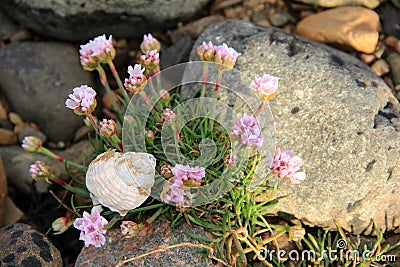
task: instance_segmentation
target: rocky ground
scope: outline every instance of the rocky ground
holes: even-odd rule
[[[0,7],[0,153],[5,171],[0,171],[0,221],[5,225],[21,222],[31,226],[34,230],[18,224],[0,231],[3,242],[18,242],[20,236],[30,235],[35,244],[25,249],[37,258],[30,258],[23,253],[0,254],[0,259],[5,263],[15,260],[20,264],[40,261],[43,266],[55,266],[56,262],[69,266],[74,265],[82,246],[77,231],[71,230],[61,236],[48,235],[53,245],[38,232],[47,233],[53,220],[66,214],[58,199],[70,201],[64,191],[44,183],[33,184],[28,171],[30,164],[39,159],[49,164],[58,176],[67,180],[63,165],[43,157],[26,153],[19,145],[25,136],[36,135],[65,158],[77,161],[90,160],[91,145],[87,138],[88,130],[80,118],[64,107],[65,100],[71,89],[82,84],[92,84],[99,92],[99,117],[113,117],[112,104],[92,73],[84,72],[79,64],[78,47],[96,34],[114,32],[117,57],[115,61],[121,77],[125,77],[126,67],[138,61],[141,34],[150,32],[162,42],[161,68],[194,59],[193,47],[205,39],[218,43],[226,42],[242,54],[236,68],[250,76],[260,69],[281,78],[281,93],[271,104],[275,120],[279,145],[293,148],[303,155],[309,180],[301,189],[289,188],[281,194],[291,193],[295,196],[282,204],[279,214],[289,222],[293,215],[309,226],[332,226],[332,219],[338,219],[341,225],[357,234],[371,234],[370,218],[374,218],[390,239],[398,239],[400,223],[399,203],[400,181],[400,105],[400,3],[396,0],[335,1],[313,0],[286,1],[278,0],[224,0],[200,1],[197,6],[182,5],[182,13],[170,8],[149,24],[149,14],[159,9],[140,5],[147,1],[138,1],[136,11],[115,5],[108,14],[99,12],[107,7],[92,5],[90,0],[83,6],[72,6],[68,13],[79,8],[89,14],[94,11],[98,21],[108,15],[107,26],[99,22],[92,27],[88,21],[83,23],[79,34],[75,34],[80,17],[74,13],[76,21],[65,19],[63,7],[48,11],[50,15],[42,21],[33,16],[47,9],[36,6],[18,6],[11,0],[6,0]],[[95,250],[84,250],[78,261],[83,266],[97,256]],[[109,247],[102,255],[115,251],[110,262],[116,264],[123,253]],[[119,30],[114,31],[111,19],[122,22]],[[188,255],[188,262],[194,263],[200,260]],[[150,242],[158,243],[162,238],[154,237]],[[24,250],[20,245],[14,245],[15,251]],[[209,266],[205,260],[202,264],[195,266]],[[303,39],[297,36],[309,38],[316,42]],[[132,30],[132,24],[137,25],[136,30]],[[243,20],[235,23],[231,19]]]

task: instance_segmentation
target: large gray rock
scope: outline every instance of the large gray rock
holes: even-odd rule
[[[58,43],[23,42],[8,45],[4,48],[0,49],[0,90],[4,94],[13,110],[20,114],[24,121],[35,122],[48,137],[52,141],[62,140],[67,141],[72,140],[76,129],[83,124],[83,117],[76,116],[71,110],[66,108],[64,103],[74,87],[86,84],[93,87],[94,81],[90,73],[84,71],[80,65],[79,58],[79,54],[77,48],[71,45]]]
[[[173,232],[169,222],[164,219],[159,219],[150,224],[143,236],[135,236],[128,239],[122,236],[120,228],[107,231],[105,245],[100,248],[96,248],[92,246],[83,248],[76,261],[75,266],[83,266],[87,267],[96,266],[116,266],[122,260],[132,258],[167,246],[179,244],[183,242],[187,243],[198,244],[198,242],[183,233],[186,232],[203,237],[208,237],[206,233],[201,227],[185,224],[177,227]],[[204,258],[202,254],[198,253],[199,247],[184,246],[168,249],[138,259],[125,264],[122,266],[147,266],[160,267],[165,266],[174,267],[189,266],[208,267],[215,266],[209,258]]]
[[[160,0],[114,0],[108,1],[88,0],[84,1],[80,0],[64,1],[40,0],[2,0],[3,8],[8,12],[18,21],[29,28],[44,35],[66,40],[88,40],[95,36],[105,33],[114,35],[117,37],[126,37],[139,36],[145,33],[163,30],[175,26],[178,22],[188,19],[200,11],[210,0],[200,0],[196,1],[188,0],[172,0],[168,1]]]
[[[292,149],[305,160],[303,168],[308,178],[299,186],[290,186],[288,182],[282,184],[278,196],[291,195],[282,201],[278,209],[280,214],[289,218],[294,217],[311,226],[334,227],[333,220],[337,220],[345,229],[358,233],[371,230],[371,222],[373,218],[384,231],[400,226],[400,128],[394,122],[398,119],[400,108],[399,103],[382,80],[372,73],[364,63],[342,52],[272,28],[266,28],[244,21],[226,21],[207,28],[196,42],[195,47],[203,41],[211,41],[217,44],[225,42],[243,54],[239,57],[236,67],[251,79],[257,74],[267,73],[280,77],[279,93],[270,103],[276,126],[277,147],[284,149]],[[194,49],[190,59],[197,60]]]

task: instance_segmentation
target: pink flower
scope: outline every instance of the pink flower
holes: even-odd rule
[[[277,149],[275,155],[275,156],[270,155],[270,159],[269,166],[276,175],[277,173],[279,178],[289,178],[292,184],[299,184],[301,180],[305,180],[306,176],[305,172],[298,172],[302,165],[302,159],[299,157],[294,155],[294,152],[291,150],[286,150],[282,151],[279,149]]]
[[[85,211],[82,218],[76,218],[73,224],[75,228],[81,231],[80,237],[79,239],[85,242],[85,246],[87,247],[90,245],[97,247],[99,247],[105,244],[105,239],[104,235],[106,232],[105,228],[108,223],[106,219],[100,215],[100,211],[95,207],[93,207],[90,214]]]
[[[72,109],[76,114],[81,115],[87,115],[89,114],[95,109],[96,105],[96,98],[95,100],[96,93],[91,87],[84,85],[80,86],[73,89],[73,94],[69,94],[69,99],[67,99],[65,103],[66,107]]]
[[[29,152],[35,153],[33,152],[38,152],[39,150],[42,146],[42,140],[39,138],[35,136],[25,136],[22,142],[22,148]]]
[[[85,240],[85,245],[87,248],[90,244],[98,248],[105,244],[105,236],[102,234],[98,232],[92,232],[86,237],[88,237],[86,242]]]
[[[257,74],[249,87],[255,91],[257,96],[263,99],[264,101],[272,99],[276,94],[277,93],[278,83],[279,78],[272,76],[268,74],[265,74],[261,77]]]
[[[129,78],[126,78],[125,81],[124,85],[127,91],[133,94],[135,93],[145,86],[147,81],[146,76],[143,74],[145,70],[145,68],[142,69],[140,64],[135,64],[134,68],[131,67],[133,66],[128,66],[128,68]]]
[[[159,52],[161,48],[161,46],[158,40],[155,38],[149,33],[148,35],[144,35],[143,40],[140,46],[142,52],[145,53],[148,51],[153,50],[157,50],[157,52]]]
[[[261,148],[264,140],[261,127],[260,127],[258,119],[253,116],[250,116],[245,113],[243,117],[238,119],[235,123],[231,130],[231,134],[234,136],[240,137],[242,144],[250,146],[256,146],[260,148]]]
[[[112,136],[116,134],[117,134],[117,126],[115,121],[111,119],[107,120],[108,119],[103,119],[100,123],[100,134],[102,134],[104,136]]]
[[[153,70],[159,66],[159,61],[160,63],[159,57],[159,53],[156,51],[158,50],[149,50],[151,51],[147,51],[145,54],[140,57],[140,61],[141,65],[145,67],[148,70]]]
[[[32,177],[35,181],[39,181],[43,179],[44,179],[49,182],[49,179],[51,176],[50,168],[42,161],[36,161],[34,164],[30,165],[30,167],[29,171]]]
[[[201,61],[206,61],[210,62],[214,61],[216,50],[214,46],[211,41],[207,43],[203,41],[203,42],[200,46],[196,48],[196,51],[198,56]]]
[[[165,108],[167,109],[163,110],[162,117],[162,123],[168,124],[172,124],[176,121],[177,117],[177,116],[173,111],[173,110],[169,108]]]
[[[112,38],[111,34],[107,40],[104,34],[95,38],[84,45],[81,45],[79,50],[81,63],[85,70],[91,71],[95,69],[102,63],[107,63],[108,60],[113,60],[115,56],[115,50],[112,43]]]
[[[182,188],[183,184],[182,180],[174,180],[174,182],[172,185],[168,184],[164,187],[163,191],[161,194],[161,199],[167,203],[172,203],[172,202],[180,206],[185,202],[186,191]]]
[[[229,47],[224,43],[223,45],[215,46],[215,57],[214,61],[218,64],[220,64],[219,68],[221,69],[219,70],[226,71],[232,69],[235,64],[237,59],[240,54],[241,53],[236,52],[233,48]]]
[[[205,176],[205,169],[202,167],[198,167],[200,166],[193,167],[177,164],[176,166],[172,168],[172,172],[175,177],[175,180],[180,180],[185,181],[190,180],[198,182],[202,180]]]

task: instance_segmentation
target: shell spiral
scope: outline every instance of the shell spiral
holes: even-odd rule
[[[149,197],[154,181],[156,160],[152,154],[131,152],[119,153],[114,150],[110,150],[99,155],[90,164],[86,176],[86,186],[90,192],[92,197],[93,203],[99,203],[113,211],[116,211],[125,216],[128,211],[141,205]]]

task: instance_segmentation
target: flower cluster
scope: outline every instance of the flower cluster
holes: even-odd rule
[[[166,108],[162,113],[162,121],[161,123],[169,124],[173,124],[176,121],[177,117],[176,113],[170,108]]]
[[[51,175],[50,168],[42,161],[36,161],[34,164],[30,165],[30,167],[29,171],[32,177],[35,181],[39,181],[43,179],[44,179],[48,182]]]
[[[161,197],[165,202],[170,203],[174,202],[179,206],[190,204],[187,198],[189,194],[187,186],[198,186],[201,184],[201,180],[205,177],[205,168],[197,166],[195,167],[191,167],[187,165],[182,165],[178,164],[171,169],[173,177],[173,183],[166,186],[162,192]]]
[[[275,156],[270,155],[270,159],[269,166],[276,175],[281,178],[289,178],[292,184],[298,184],[307,177],[304,172],[298,172],[302,165],[302,159],[299,157],[294,155],[294,152],[291,150],[287,150],[281,151],[280,149],[276,149]]]
[[[190,181],[199,182],[205,177],[205,169],[202,167],[191,167],[187,165],[183,165],[177,164],[176,166],[172,168],[172,172],[174,176],[174,180],[182,180],[182,182]]]
[[[106,63],[110,60],[114,59],[115,55],[115,50],[112,43],[112,38],[111,34],[107,40],[104,34],[95,38],[84,45],[81,45],[79,50],[81,63],[84,69],[90,71],[94,70],[102,63]]]
[[[256,95],[265,101],[271,99],[276,95],[277,91],[279,78],[272,76],[268,74],[264,74],[262,77],[258,75],[256,75],[250,86],[250,88],[254,90],[256,93]]]
[[[264,138],[258,119],[254,116],[248,115],[245,113],[243,117],[238,119],[234,124],[231,130],[231,134],[235,137],[240,137],[242,144],[252,147],[252,146],[256,146],[261,148],[263,144]]]
[[[105,238],[104,234],[107,232],[105,228],[108,223],[106,219],[100,215],[99,208],[93,207],[90,215],[87,211],[83,212],[83,218],[79,218],[75,219],[74,224],[73,224],[75,228],[81,231],[79,240],[84,241],[86,247],[92,245],[96,247],[100,247],[105,244]]]
[[[145,86],[147,81],[146,76],[143,74],[145,70],[145,68],[142,69],[140,64],[136,64],[132,69],[132,66],[128,66],[128,68],[129,78],[126,78],[124,83],[125,89],[129,92],[133,94],[135,93]]]
[[[152,70],[156,69],[159,65],[160,60],[159,59],[159,53],[156,51],[158,50],[149,50],[151,51],[146,51],[142,56],[141,54],[140,61],[141,65],[147,69],[148,70]]]
[[[236,52],[233,48],[229,47],[224,43],[223,45],[217,46],[215,48],[216,52],[215,53],[215,62],[220,65],[220,69],[225,71],[228,70],[232,69],[240,53]]]
[[[140,48],[143,53],[145,53],[148,51],[155,50],[158,52],[160,51],[161,47],[160,42],[149,33],[150,34],[144,35],[143,40],[140,46]]]
[[[69,99],[67,99],[65,103],[66,107],[72,109],[76,114],[81,115],[87,115],[91,113],[95,109],[96,105],[96,101],[95,97],[96,95],[96,91],[92,88],[86,85],[82,85],[82,86],[74,88],[73,90],[73,94],[69,94]]]
[[[220,64],[220,70],[225,71],[232,69],[235,64],[237,59],[240,54],[232,48],[227,46],[224,42],[222,45],[216,46],[213,45],[212,42],[203,42],[200,46],[195,49],[200,60],[204,61],[213,62]]]

